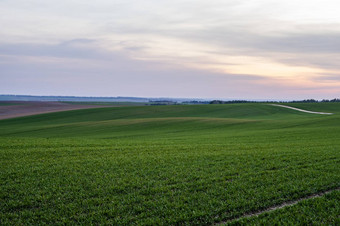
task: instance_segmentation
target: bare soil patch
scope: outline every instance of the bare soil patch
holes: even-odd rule
[[[111,107],[115,107],[112,105],[100,105],[72,104],[60,102],[41,102],[21,101],[8,101],[3,103],[11,104],[7,105],[0,106],[0,119],[6,119],[18,117],[25,116],[40,114],[47,113],[64,111],[81,109],[96,108]]]

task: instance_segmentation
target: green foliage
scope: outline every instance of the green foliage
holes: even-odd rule
[[[340,131],[339,123],[340,103],[318,103],[312,105],[294,104],[294,106],[317,111],[329,111],[337,114],[331,115],[314,115],[283,108],[261,104],[149,106],[91,109],[54,113],[4,120],[0,120],[0,218],[2,224],[153,224],[209,224],[239,217],[246,213],[262,210],[289,200],[294,200],[321,191],[339,187],[340,175],[339,163]]]

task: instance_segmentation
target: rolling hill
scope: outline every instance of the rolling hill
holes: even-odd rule
[[[0,120],[0,175],[1,187],[0,218],[4,223],[27,224],[62,224],[66,223],[92,224],[209,224],[233,222],[246,214],[260,211],[279,204],[322,192],[339,188],[340,174],[339,164],[340,158],[340,103],[322,103],[288,104],[292,106],[314,111],[331,112],[335,115],[315,115],[260,103],[242,104],[208,105],[134,106],[127,107],[87,109],[44,114],[4,120]],[[334,212],[330,211],[326,223],[336,223]],[[278,211],[272,219],[275,223],[284,213]],[[310,220],[310,215],[306,214],[306,219]],[[338,202],[334,208],[340,208]],[[250,221],[256,222],[257,218]]]

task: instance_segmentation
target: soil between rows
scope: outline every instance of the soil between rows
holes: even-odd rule
[[[93,108],[114,107],[114,105],[98,105],[74,104],[59,102],[42,102],[20,101],[7,101],[2,103],[6,103],[6,105],[0,106],[0,119],[6,119],[25,116],[40,114],[47,113],[64,111],[73,110]]]

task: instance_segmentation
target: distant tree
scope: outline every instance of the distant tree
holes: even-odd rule
[[[330,100],[330,102],[340,102],[340,99],[335,98],[335,99]]]
[[[214,100],[209,103],[211,104],[224,104],[225,102],[221,100]]]

